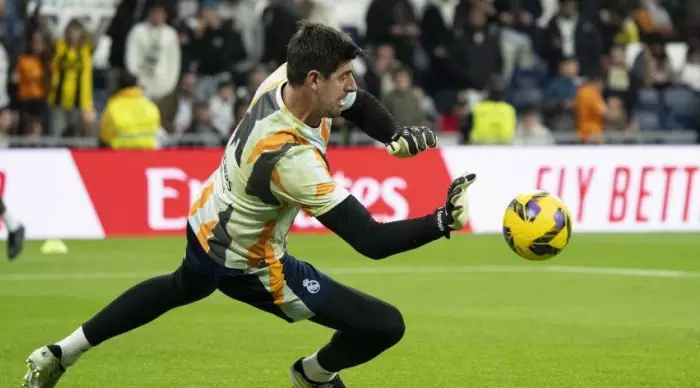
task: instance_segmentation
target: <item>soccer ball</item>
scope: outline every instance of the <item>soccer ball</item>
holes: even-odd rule
[[[571,236],[572,228],[570,212],[560,198],[543,191],[528,193],[523,193],[516,196],[507,207],[503,219],[503,235],[510,248],[518,255],[528,260],[539,261],[550,259],[560,253],[568,244]]]

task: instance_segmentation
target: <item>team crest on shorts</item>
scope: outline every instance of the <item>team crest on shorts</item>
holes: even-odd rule
[[[318,281],[314,280],[304,279],[302,283],[302,285],[306,288],[308,292],[312,294],[316,294],[320,289],[320,284]]]

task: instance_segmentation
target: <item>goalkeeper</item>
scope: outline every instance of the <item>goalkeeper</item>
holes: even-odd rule
[[[472,174],[457,178],[446,191],[446,200],[432,213],[419,218],[378,224],[360,202],[332,180],[325,154],[332,118],[341,116],[356,124],[371,136],[387,145],[388,152],[397,157],[415,156],[437,144],[435,135],[425,127],[401,128],[383,106],[369,94],[357,88],[353,75],[352,60],[363,53],[348,36],[322,24],[304,23],[289,42],[286,63],[269,76],[258,89],[249,109],[229,141],[219,166],[211,175],[189,213],[184,260],[174,273],[147,280],[129,289],[64,339],[36,350],[29,357],[25,384],[30,387],[53,387],[66,370],[91,348],[150,322],[172,309],[198,301],[218,290],[230,297],[290,322],[309,320],[336,331],[329,342],[313,354],[296,360],[288,370],[293,387],[345,387],[338,372],[368,362],[398,342],[404,334],[404,320],[397,308],[374,297],[339,283],[287,252],[286,237],[294,218],[302,208],[363,255],[376,260],[416,248],[463,228],[467,219],[466,190],[476,177]],[[256,340],[232,336],[231,341]]]

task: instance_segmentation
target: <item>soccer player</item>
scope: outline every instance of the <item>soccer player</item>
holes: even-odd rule
[[[0,217],[6,226],[8,231],[7,250],[7,256],[10,261],[18,257],[22,250],[25,238],[25,228],[11,215],[6,207],[1,197],[0,199]]]
[[[278,69],[259,87],[248,111],[229,141],[219,166],[213,173],[189,212],[186,249],[181,265],[174,273],[146,280],[128,290],[65,338],[36,350],[29,357],[25,385],[38,388],[53,387],[61,376],[88,350],[110,339],[146,324],[172,309],[201,300],[218,290],[230,297],[290,322],[308,320],[335,330],[330,342],[313,354],[295,361],[288,372],[293,387],[345,387],[337,372],[368,362],[397,343],[403,336],[405,328],[402,316],[396,307],[339,283],[287,252],[286,234],[299,210],[307,211],[363,255],[376,260],[419,247],[462,228],[467,220],[466,189],[476,179],[473,174],[458,177],[447,190],[446,202],[425,217],[378,224],[360,202],[332,180],[325,154],[332,118],[343,116],[386,145],[389,153],[398,157],[409,157],[436,146],[436,136],[426,128],[401,128],[380,103],[366,92],[358,89],[353,77],[352,60],[363,52],[344,34],[324,25],[304,23],[288,44],[288,62]]]

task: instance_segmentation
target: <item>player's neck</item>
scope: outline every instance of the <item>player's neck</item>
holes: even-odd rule
[[[321,122],[321,118],[314,108],[311,94],[301,88],[296,88],[288,84],[283,87],[282,94],[282,99],[287,109],[297,118],[305,124],[313,128],[320,126]]]

